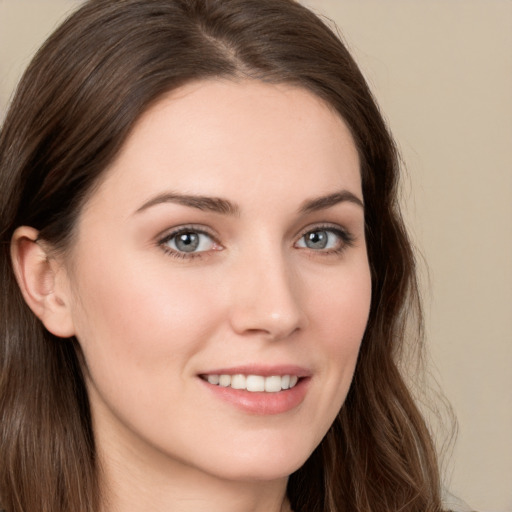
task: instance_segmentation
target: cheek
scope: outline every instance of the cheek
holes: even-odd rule
[[[310,297],[309,304],[312,309],[311,316],[317,324],[317,328],[324,332],[324,339],[329,340],[332,350],[346,352],[352,352],[357,351],[367,324],[371,300],[371,275],[366,260],[362,259],[356,265],[350,266],[342,272],[337,273],[330,278],[322,280],[323,287],[313,286],[313,283],[309,283]]]
[[[368,265],[361,264],[350,272],[342,273],[335,279],[324,281],[326,287],[321,293],[317,292],[310,302],[310,307],[314,308],[310,315],[314,322],[311,332],[317,334],[316,350],[322,353],[322,362],[325,368],[325,388],[322,395],[322,405],[324,409],[325,426],[328,427],[342,406],[351,384],[361,343],[367,324],[371,299],[371,279]]]
[[[98,265],[88,263],[81,266],[82,273],[79,279],[77,307],[74,316],[77,333],[89,370],[100,376],[108,369],[107,375],[129,374],[133,377],[144,368],[154,374],[162,370],[168,372],[169,365],[174,365],[183,358],[199,350],[213,327],[212,297],[208,287],[203,285],[200,293],[183,272],[169,276],[144,262],[137,263],[134,257],[128,261],[118,258],[114,264],[104,260]]]

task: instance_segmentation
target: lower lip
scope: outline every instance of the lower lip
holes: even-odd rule
[[[257,415],[272,415],[281,414],[292,410],[299,406],[303,401],[305,397],[310,379],[308,378],[301,378],[293,388],[276,392],[252,392],[245,390],[239,390],[228,387],[224,387],[217,385],[213,385],[202,379],[199,380],[216,396],[222,400],[231,404],[245,412]]]

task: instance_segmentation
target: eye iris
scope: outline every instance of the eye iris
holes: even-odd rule
[[[317,249],[323,249],[327,246],[328,242],[328,233],[325,231],[313,231],[315,232],[308,233],[305,237],[305,243],[308,248]]]
[[[195,251],[198,247],[200,241],[198,233],[189,232],[185,232],[187,233],[182,233],[176,236],[175,242],[177,250],[184,252],[191,252]]]

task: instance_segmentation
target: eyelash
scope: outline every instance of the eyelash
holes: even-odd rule
[[[309,227],[305,230],[304,230],[299,238],[300,241],[308,234],[325,231],[324,232],[334,233],[340,240],[339,246],[333,249],[321,250],[317,250],[309,249],[314,256],[318,255],[325,256],[342,254],[346,249],[352,247],[355,242],[355,237],[348,231],[340,227],[327,224],[324,225],[320,225]]]
[[[189,233],[207,236],[211,239],[213,244],[222,247],[221,245],[211,233],[203,228],[191,225],[181,227],[166,235],[158,241],[158,246],[167,254],[172,257],[182,260],[190,260],[207,256],[210,251],[188,252],[180,251],[170,248],[167,244],[180,235]],[[342,254],[348,248],[353,246],[356,238],[348,231],[337,226],[329,225],[317,225],[319,226],[309,227],[303,231],[298,240],[302,240],[306,235],[317,232],[326,232],[334,234],[340,239],[339,247],[326,250],[316,250],[306,247],[303,249],[309,249],[312,254],[325,256]],[[212,249],[217,251],[223,249]],[[294,246],[298,243],[297,241]]]
[[[221,247],[221,245],[212,234],[203,228],[197,227],[193,225],[184,226],[174,230],[158,241],[158,246],[161,247],[164,252],[170,256],[182,260],[189,260],[204,257],[209,251],[190,252],[178,251],[169,247],[167,244],[178,236],[190,233],[207,236],[212,240],[212,243]]]

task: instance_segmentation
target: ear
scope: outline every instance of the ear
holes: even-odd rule
[[[27,304],[50,332],[59,337],[69,337],[75,334],[70,307],[71,301],[66,271],[54,256],[50,254],[48,249],[43,242],[38,241],[38,231],[31,227],[23,226],[16,229],[11,240],[11,257],[15,274],[23,296]]]

